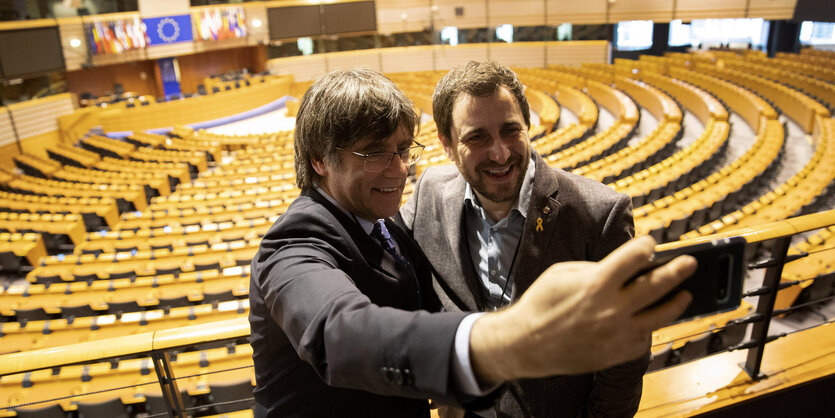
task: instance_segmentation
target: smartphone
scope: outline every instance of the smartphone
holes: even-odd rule
[[[695,318],[734,310],[740,306],[744,273],[744,252],[746,241],[742,236],[715,240],[655,253],[653,265],[637,274],[636,278],[645,273],[670,261],[678,256],[686,254],[695,257],[698,263],[696,271],[687,279],[650,307],[661,305],[683,289],[689,291],[693,298],[687,309],[673,323],[681,322]]]

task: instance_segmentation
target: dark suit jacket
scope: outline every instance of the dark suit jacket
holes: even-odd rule
[[[427,396],[446,404],[459,402],[448,388],[450,359],[455,331],[465,314],[460,312],[430,314],[425,310],[438,311],[441,306],[432,288],[430,268],[417,247],[399,227],[388,221],[389,229],[404,256],[412,262],[414,272],[404,271],[359,224],[314,190],[309,189],[302,192],[264,237],[252,264],[250,294],[251,341],[257,385],[254,391],[256,416],[305,416],[419,417],[428,416]]]
[[[518,298],[544,270],[554,263],[575,260],[598,261],[632,237],[634,230],[630,198],[600,183],[550,167],[536,154],[536,171],[518,255],[514,281],[514,299]],[[401,210],[398,220],[411,232],[435,270],[438,294],[447,309],[486,310],[483,290],[468,253],[464,217],[464,193],[466,182],[455,166],[431,167],[419,179],[412,197]],[[649,355],[648,351],[645,357],[597,373],[518,381],[511,385],[501,400],[498,416],[561,416],[572,417],[581,415],[632,416],[637,410],[642,390],[642,377],[648,367]],[[542,231],[536,228],[541,218]]]

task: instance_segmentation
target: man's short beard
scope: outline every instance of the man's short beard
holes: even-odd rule
[[[519,172],[517,182],[512,188],[512,193],[506,194],[489,192],[486,186],[480,179],[486,166],[491,166],[494,164],[481,164],[474,169],[475,178],[468,178],[465,174],[465,179],[476,193],[482,198],[487,199],[493,202],[498,203],[506,202],[515,200],[520,192],[527,168],[527,164],[530,163],[529,158],[519,155],[512,155],[507,165],[517,165]],[[460,164],[460,159],[456,159],[456,164],[461,173],[467,173]]]

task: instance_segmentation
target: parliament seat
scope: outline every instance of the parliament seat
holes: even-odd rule
[[[231,290],[235,297],[244,297],[248,294],[249,282],[249,266],[237,266],[219,271],[197,271],[181,273],[178,277],[170,276],[156,276],[133,278],[112,278],[88,282],[64,282],[48,285],[27,283],[22,285],[14,285],[0,291],[0,314],[7,317],[15,317],[15,310],[42,309],[50,315],[66,317],[63,307],[81,307],[88,306],[97,313],[106,312],[110,304],[121,302],[134,302],[147,309],[156,307],[160,298],[173,298],[185,296],[193,303],[203,301],[203,291],[214,292]]]
[[[94,152],[70,145],[66,143],[59,143],[53,146],[46,148],[47,155],[52,159],[64,164],[81,168],[92,168],[101,160],[101,156]]]
[[[65,251],[74,244],[82,241],[86,230],[82,217],[76,214],[26,213],[18,213],[0,212],[0,232],[4,231],[14,234],[38,233],[42,236],[45,248],[50,253]]]
[[[209,295],[212,301],[205,301],[199,305],[171,308],[167,310],[161,309],[143,310],[136,302],[113,303],[109,305],[108,314],[96,316],[75,318],[71,321],[66,319],[49,319],[4,323],[0,340],[0,353],[9,353],[55,347],[82,342],[103,340],[109,338],[166,329],[173,329],[194,324],[218,321],[244,316],[249,312],[249,301],[242,299],[220,301],[221,298],[235,296],[230,293]]]
[[[0,233],[0,265],[3,271],[10,273],[28,272],[34,266],[38,264],[40,259],[47,255],[47,251],[44,240],[42,235],[37,233],[6,233]]]
[[[125,159],[129,158],[136,147],[126,142],[97,135],[90,135],[78,141],[81,147],[90,151],[95,152],[105,157],[105,156],[114,158]]]
[[[115,199],[108,197],[101,198],[93,197],[69,197],[47,196],[0,191],[0,208],[10,211],[35,213],[74,214],[80,214],[88,231],[91,231],[106,227],[112,227],[118,222],[119,210]]]
[[[98,198],[109,197],[117,200],[120,211],[135,210],[143,210],[147,205],[147,200],[145,192],[141,186],[133,184],[117,184],[109,183],[105,185],[46,179],[42,179],[21,174],[6,182],[7,189],[20,192],[54,196],[65,196],[83,198]]]
[[[167,414],[168,410],[168,407],[165,400],[161,394],[145,395],[146,403],[147,413],[152,416],[163,414]],[[192,398],[187,391],[181,391],[181,398],[184,404],[184,408],[188,409],[194,407],[194,403]]]
[[[89,169],[85,169],[69,166],[64,166],[52,173],[52,179],[83,183],[107,184],[140,185],[144,187],[148,197],[163,195],[167,195],[171,193],[171,184],[168,176],[164,173],[133,171],[108,171]]]
[[[191,173],[188,164],[183,162],[162,162],[146,161],[124,160],[106,157],[95,163],[93,168],[110,171],[131,172],[145,173],[150,175],[159,174],[168,175],[170,187],[174,188],[178,184],[191,182]]]
[[[221,414],[253,408],[254,404],[252,392],[254,387],[249,378],[241,381],[233,382],[226,384],[214,384],[210,386],[210,398],[211,402],[217,404],[213,408],[213,412],[217,414]]]
[[[57,161],[50,159],[44,159],[30,154],[22,153],[13,157],[14,164],[25,174],[35,177],[50,178],[54,172],[60,169],[62,165]]]
[[[262,237],[273,223],[277,220],[279,212],[267,218],[259,218],[213,222],[206,222],[199,225],[168,225],[161,228],[118,229],[86,235],[88,239],[75,247],[75,255],[126,252],[165,248],[173,252],[175,248],[205,245],[209,246],[218,243],[239,240],[249,240]],[[222,206],[221,210],[230,210]]]
[[[87,402],[81,401],[77,403],[79,418],[130,418],[125,407],[120,399],[114,398],[98,402]]]
[[[68,418],[69,414],[62,408],[59,405],[53,404],[48,406],[29,408],[19,408],[15,409],[16,416],[20,418]]]

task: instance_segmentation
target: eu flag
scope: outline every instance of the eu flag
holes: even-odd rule
[[[152,18],[147,18],[143,19],[146,26],[146,31],[149,41],[149,45],[156,45],[192,41],[193,39],[190,14]]]

